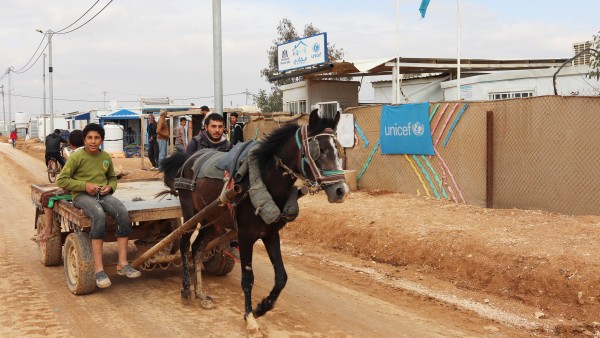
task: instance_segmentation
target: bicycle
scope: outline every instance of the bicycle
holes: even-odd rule
[[[55,182],[58,175],[62,169],[62,167],[60,163],[53,157],[49,159],[47,169],[48,179],[50,183],[54,183]]]
[[[60,173],[62,169],[61,165],[56,158],[52,157],[51,157],[48,162],[47,169],[48,179],[50,183],[54,183],[55,182],[57,177]],[[66,148],[67,147],[63,145],[62,147],[61,145],[61,157],[64,152],[64,148]]]

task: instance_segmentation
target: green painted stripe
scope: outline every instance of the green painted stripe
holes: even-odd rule
[[[440,195],[437,190],[429,174],[421,162],[416,155],[412,155],[413,160],[414,159],[421,169],[421,170],[424,174],[429,184],[432,188],[437,199],[440,199]]]
[[[376,151],[380,144],[380,140],[378,140],[375,146],[372,150],[366,162],[361,171],[357,177],[357,182],[359,181],[365,172],[368,166],[369,166],[372,159],[375,154]]]
[[[423,160],[432,172],[433,173],[439,188],[441,189],[442,195],[443,197],[447,199],[448,197],[447,192],[446,192],[443,184],[437,173],[428,159],[423,155],[421,155],[422,160]]]
[[[429,117],[429,118],[430,123],[432,119],[440,105],[440,103],[437,103],[434,108],[430,116]]]

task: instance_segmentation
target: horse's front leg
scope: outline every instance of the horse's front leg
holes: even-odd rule
[[[256,317],[263,316],[268,311],[272,310],[281,292],[284,288],[287,282],[287,274],[284,267],[280,246],[280,237],[278,232],[273,232],[262,238],[264,244],[274,269],[275,279],[275,283],[269,295],[262,300],[256,307],[254,311],[253,311]]]
[[[254,246],[254,241],[253,241],[243,234],[238,233],[238,243],[240,251],[240,264],[242,268],[242,289],[244,292],[244,319],[247,321],[248,329],[258,329],[258,325],[254,319],[254,315],[252,313],[252,288],[254,285],[254,271],[252,271],[252,250]]]
[[[189,304],[191,296],[190,285],[190,278],[188,260],[188,256],[190,245],[191,233],[184,233],[180,241],[180,251],[182,262],[182,280],[181,299],[184,304]]]

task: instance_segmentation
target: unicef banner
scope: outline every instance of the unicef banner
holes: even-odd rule
[[[419,103],[415,104],[405,104],[397,106],[383,106],[381,115],[380,130],[381,148],[382,154],[404,154],[427,155],[434,155],[434,149],[430,129],[428,113],[429,111],[429,103]]]

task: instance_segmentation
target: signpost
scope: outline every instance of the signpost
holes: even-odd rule
[[[321,33],[313,36],[285,43],[277,46],[278,60],[278,70],[281,72],[322,64],[328,62],[327,39],[326,33]]]

